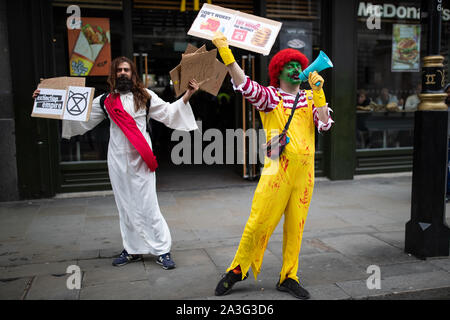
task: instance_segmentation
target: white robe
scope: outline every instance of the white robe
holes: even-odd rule
[[[129,254],[145,254],[160,255],[170,252],[171,246],[171,235],[167,224],[160,211],[156,193],[155,172],[151,172],[141,156],[114,122],[110,121],[110,135],[107,160],[110,179],[119,213],[120,221],[120,228],[124,247]],[[180,99],[171,104],[163,101],[154,92],[147,90],[151,95],[151,105],[149,111],[149,117],[164,124],[170,128],[186,131],[198,129],[190,104],[186,104]],[[83,134],[93,128],[106,118],[100,104],[100,96],[93,100],[92,110],[89,121],[85,122],[63,120],[62,137],[68,139],[73,136]],[[151,139],[146,129],[146,109],[135,112],[132,92],[120,96],[125,111],[132,116],[151,148]]]

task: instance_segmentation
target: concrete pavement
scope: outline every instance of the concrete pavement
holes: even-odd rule
[[[166,271],[156,264],[154,256],[145,256],[144,260],[118,268],[111,265],[112,258],[122,251],[118,214],[112,193],[71,195],[77,197],[69,198],[65,195],[50,199],[4,203],[0,203],[0,299],[179,299],[244,300],[295,299],[274,289],[282,263],[282,220],[269,241],[260,276],[256,282],[252,276],[235,286],[231,295],[215,298],[213,289],[233,257],[250,211],[251,201],[257,183],[245,181],[229,172],[212,170],[186,173],[164,171],[157,178],[160,207],[169,225],[173,241],[172,255],[177,265],[177,269]],[[385,175],[357,176],[352,181],[329,181],[324,178],[316,179],[314,194],[305,228],[300,256],[299,277],[314,299],[450,299],[450,257],[429,258],[425,262],[403,252],[405,225],[410,217],[411,173]],[[72,265],[78,266],[82,273],[81,289],[68,290],[66,283],[68,278],[67,267]],[[381,289],[368,289],[367,280],[372,274],[367,273],[367,267],[377,265],[381,273]]]

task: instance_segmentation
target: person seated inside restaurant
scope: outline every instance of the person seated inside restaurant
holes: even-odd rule
[[[421,93],[422,89],[422,86],[420,82],[416,87],[415,89],[415,93],[407,97],[404,107],[404,110],[407,111],[413,111],[417,110],[417,108],[420,102],[419,96],[417,96]]]
[[[362,89],[360,89],[359,91],[358,89],[357,100],[357,107],[367,107],[371,103],[371,99],[367,96],[367,94],[366,90]]]
[[[356,140],[357,138],[357,148],[366,148],[370,143],[370,135],[366,123],[367,118],[370,117],[370,113],[364,112],[358,112],[357,115],[357,119],[356,123],[357,133]],[[358,111],[373,111],[372,107],[370,106],[373,102],[368,96],[366,90],[360,89],[357,93],[357,101],[356,103]]]
[[[380,95],[376,100],[376,104],[384,106],[388,111],[398,111],[399,100],[398,99],[395,95],[389,93],[389,89],[387,88],[382,88],[380,94]]]

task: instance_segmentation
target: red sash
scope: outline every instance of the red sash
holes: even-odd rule
[[[153,153],[149,145],[141,132],[138,128],[135,121],[124,109],[120,99],[120,94],[116,94],[112,95],[110,94],[105,101],[105,106],[107,110],[110,117],[114,122],[122,131],[133,146],[134,146],[150,169],[151,171],[155,171],[158,166],[155,155]]]

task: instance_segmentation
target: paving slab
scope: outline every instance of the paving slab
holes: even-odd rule
[[[402,231],[383,232],[371,234],[373,235],[372,236],[389,244],[402,250],[404,250],[405,246],[405,234],[404,230]]]
[[[450,258],[448,257],[443,257],[439,258],[429,258],[427,261],[431,264],[449,272],[450,272]]]
[[[65,206],[61,205],[55,206],[57,205],[54,205],[50,206],[41,206],[38,212],[37,213],[38,216],[54,216],[75,215],[85,215],[86,211],[86,206],[80,205],[70,205]]]
[[[342,282],[338,282],[337,285],[346,293],[354,299],[361,299],[373,296],[380,296],[388,294],[403,292],[416,292],[423,290],[437,288],[450,288],[450,273],[443,271],[431,272],[419,273],[395,276],[386,278],[381,280],[381,289],[368,289],[366,280],[361,280]]]
[[[39,276],[35,277],[28,292],[25,297],[26,300],[78,300],[80,290],[76,289],[70,290],[67,285],[67,281],[70,276],[65,274],[56,276],[52,275],[47,275]]]
[[[0,242],[5,242],[12,241],[23,240],[28,229],[33,222],[36,215],[40,207],[36,205],[31,205],[27,206],[26,203],[19,203],[17,207],[0,206]]]
[[[74,260],[69,261],[52,263],[28,264],[5,268],[2,272],[0,276],[1,279],[14,278],[19,278],[37,276],[57,274],[58,275],[66,273],[67,268],[71,265],[76,265],[78,261]]]
[[[327,238],[321,238],[321,241],[362,265],[378,265],[387,264],[395,262],[403,262],[415,260],[415,258],[405,253],[401,250],[367,234],[358,234],[356,235],[345,235]]]
[[[300,255],[299,262],[299,278],[303,281],[306,286],[311,286],[335,283],[344,279],[349,280],[360,279],[364,279],[368,277],[366,273],[366,268],[358,265],[351,259],[339,253],[330,252],[332,253],[325,253],[305,255]]]
[[[115,200],[113,195],[107,195],[109,196],[105,196],[89,197],[85,198],[86,202],[85,204],[87,208],[117,208],[116,205]]]
[[[389,278],[395,276],[415,274],[435,272],[440,271],[443,269],[429,261],[424,261],[418,260],[418,261],[390,264],[392,265],[384,265],[380,266],[381,279]]]
[[[93,286],[86,287],[82,287],[80,292],[79,299],[82,300],[149,300],[151,296],[152,289],[147,279],[144,280],[128,282],[110,283],[106,283]]]
[[[181,268],[177,268],[170,270],[164,270],[161,268],[158,270],[149,270],[147,273],[151,289],[150,298],[154,300],[177,299],[184,299],[209,296],[214,294],[215,285],[216,285],[215,281],[211,281],[211,279],[220,279],[220,274],[214,265],[210,264],[211,265],[188,266]]]
[[[207,253],[204,249],[194,249],[190,250],[175,250],[171,252],[171,256],[176,265],[176,268],[180,268],[200,266],[214,266],[213,262]],[[157,256],[148,255],[144,255],[143,263],[146,271],[149,272],[165,272],[160,265],[156,263]]]
[[[29,283],[32,279],[32,277],[25,277],[23,278],[16,278],[6,279],[0,280],[0,300],[21,300]]]
[[[311,298],[311,300],[345,300],[350,299],[350,296],[335,284],[331,284],[327,284],[311,286],[308,286],[307,289],[310,294]]]
[[[119,212],[114,202],[111,206],[87,206],[86,209],[85,213],[87,217],[95,217],[99,216],[104,217],[119,217]]]
[[[132,282],[147,279],[147,275],[142,261],[134,262],[121,267],[112,266],[112,259],[93,259],[91,260],[82,260],[78,261],[78,265],[84,274],[82,286],[85,287],[94,286],[107,283]]]
[[[166,221],[170,227],[170,232],[172,239],[173,242],[196,241],[200,240],[199,239],[199,238],[195,232],[193,231],[191,226],[186,223],[186,222],[179,219],[169,218],[171,219],[166,219]]]

